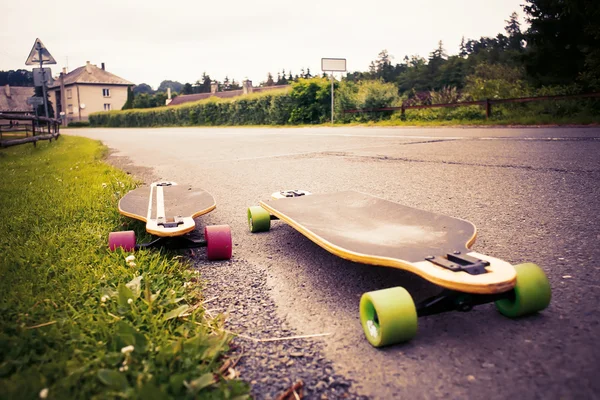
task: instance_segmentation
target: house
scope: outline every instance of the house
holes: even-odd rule
[[[85,65],[67,73],[65,67],[59,77],[49,89],[50,99],[55,105],[57,116],[64,112],[64,122],[69,123],[75,121],[87,121],[89,114],[100,111],[121,110],[127,99],[127,89],[134,84],[105,70],[105,64],[101,63],[101,69],[87,61]]]
[[[27,103],[27,98],[34,96],[35,92],[34,87],[29,87],[11,86],[7,84],[4,87],[0,87],[0,113],[23,114],[33,114],[34,112],[33,107]]]
[[[230,98],[252,93],[259,93],[272,90],[290,88],[290,85],[281,85],[261,87],[253,87],[251,80],[245,80],[242,84],[242,89],[236,90],[218,92],[218,83],[214,81],[211,85],[211,93],[202,93],[186,95],[180,95],[171,100],[167,99],[167,105],[172,106],[206,99],[213,96],[219,98]]]

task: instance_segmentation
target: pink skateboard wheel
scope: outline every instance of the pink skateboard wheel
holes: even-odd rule
[[[204,232],[207,245],[207,256],[208,260],[226,260],[231,258],[232,254],[232,244],[231,231],[229,225],[215,225],[211,226],[206,226]]]

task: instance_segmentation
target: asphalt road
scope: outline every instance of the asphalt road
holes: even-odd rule
[[[202,218],[204,223],[230,223],[234,236],[234,259],[266,273],[269,297],[276,303],[276,316],[299,334],[332,333],[319,339],[336,372],[351,380],[353,393],[376,398],[427,398],[544,399],[600,398],[600,349],[597,338],[600,333],[600,129],[596,128],[453,128],[422,129],[341,127],[337,128],[171,128],[149,129],[79,129],[66,132],[99,139],[138,166],[152,168],[153,177],[187,183],[207,189],[217,198],[218,210]],[[418,300],[435,293],[436,287],[406,272],[352,263],[331,255],[283,223],[277,223],[268,234],[249,234],[245,210],[277,190],[301,188],[315,193],[348,190],[365,192],[400,203],[469,220],[478,227],[478,238],[473,250],[515,263],[533,261],[545,269],[553,289],[551,306],[540,314],[514,321],[501,316],[490,303],[467,313],[447,313],[419,319],[418,337],[408,343],[379,350],[371,347],[363,336],[358,317],[358,302],[363,292],[403,285]]]

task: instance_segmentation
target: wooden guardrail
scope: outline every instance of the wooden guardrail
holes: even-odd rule
[[[55,119],[43,117],[5,113],[0,113],[0,147],[3,148],[26,143],[33,143],[35,147],[38,140],[48,140],[57,139],[61,133],[59,131],[61,122],[59,119]]]
[[[579,98],[600,97],[600,93],[587,93],[589,94],[565,95],[544,96],[502,99],[488,99],[477,101],[470,101],[451,103],[446,103],[426,105],[420,105],[410,106],[404,105],[397,107],[390,107],[363,109],[358,109],[344,110],[343,113],[361,113],[372,112],[395,111],[400,111],[403,117],[405,114],[405,110],[414,109],[436,108],[449,107],[456,107],[476,105],[485,107],[486,113],[486,118],[490,118],[492,105],[496,104],[515,103],[520,103],[549,100],[562,100]]]

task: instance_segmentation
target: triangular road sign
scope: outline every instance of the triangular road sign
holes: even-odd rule
[[[40,64],[40,49],[41,51],[41,61],[45,64],[58,64],[53,57],[46,48],[43,44],[39,38],[37,38],[29,55],[24,65],[36,65]]]

